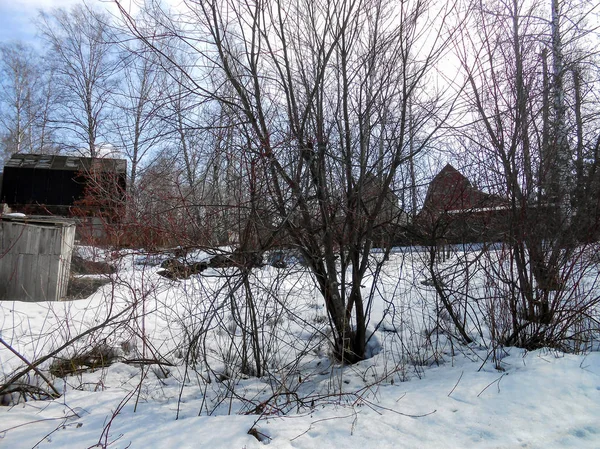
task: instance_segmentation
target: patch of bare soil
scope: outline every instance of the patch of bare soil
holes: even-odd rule
[[[76,277],[72,276],[69,281],[69,285],[67,291],[66,300],[81,299],[87,298],[94,293],[101,287],[109,283],[110,279],[107,277],[92,276]]]

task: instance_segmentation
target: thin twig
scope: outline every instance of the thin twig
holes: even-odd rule
[[[72,414],[74,415],[69,415],[65,417],[60,417],[50,418],[40,419],[16,425],[12,427],[6,429],[0,430],[0,434],[3,434],[11,430],[12,430],[32,424],[36,424],[42,422],[48,421],[63,420],[67,420],[67,419],[75,417],[80,417],[76,414]]]
[[[495,383],[498,383],[498,391],[500,391],[499,387],[499,383],[502,378],[507,375],[508,375],[508,373],[504,373],[497,379],[493,381],[484,388],[477,396],[478,397],[488,388]]]
[[[458,385],[460,381],[461,380],[464,373],[464,371],[462,371],[456,383],[452,389],[448,394],[447,397],[450,397],[453,392],[454,392]]]

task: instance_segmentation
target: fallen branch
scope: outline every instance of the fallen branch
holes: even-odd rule
[[[55,356],[63,350],[79,340],[113,323],[123,316],[132,309],[135,305],[130,305],[116,315],[108,318],[106,320],[99,324],[70,339],[58,348],[50,353],[38,359],[32,363],[28,363],[28,366],[18,371],[0,387],[0,395],[7,391],[10,387],[10,385],[16,382],[23,376],[29,372],[36,369],[41,364]]]
[[[35,366],[30,363],[24,356],[19,353],[10,345],[6,342],[0,337],[0,343],[3,345],[24,362],[28,365],[29,369],[34,371],[43,379],[53,392],[54,394],[49,396],[60,397],[60,394],[49,379]],[[0,389],[0,393],[2,393],[3,389]]]

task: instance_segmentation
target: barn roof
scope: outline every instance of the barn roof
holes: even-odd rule
[[[6,168],[25,168],[72,171],[88,171],[91,169],[109,172],[126,173],[127,163],[125,159],[101,158],[94,158],[69,156],[34,154],[14,154],[5,165]]]
[[[487,208],[492,208],[506,205],[506,201],[497,196],[486,193],[474,187],[466,177],[451,165],[447,164],[434,178],[429,187],[424,204],[424,210],[435,211],[462,211]]]

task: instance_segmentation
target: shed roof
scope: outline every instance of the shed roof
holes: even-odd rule
[[[5,214],[0,216],[0,222],[10,222],[33,225],[41,225],[59,227],[64,227],[75,226],[76,224],[75,220],[63,217],[34,215],[27,215],[17,216],[20,214]]]
[[[92,169],[107,172],[126,173],[127,163],[126,159],[102,158],[94,158],[71,156],[48,155],[38,154],[13,154],[4,167],[44,169],[53,170],[82,171],[88,171]]]

